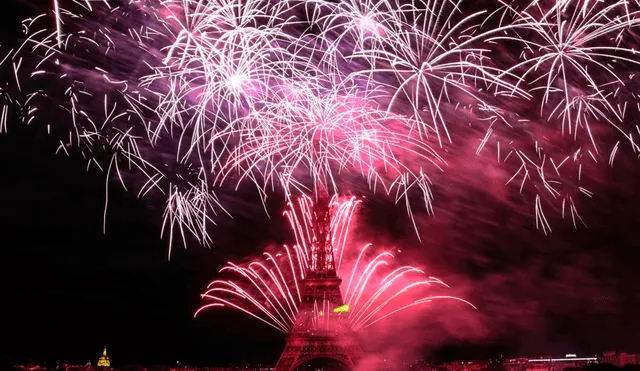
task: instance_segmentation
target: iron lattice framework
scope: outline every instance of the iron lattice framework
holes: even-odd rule
[[[284,351],[275,367],[274,371],[292,371],[311,359],[323,358],[334,359],[353,370],[362,353],[355,334],[352,330],[347,317],[348,313],[333,310],[344,305],[340,289],[341,280],[337,275],[334,262],[333,249],[331,242],[331,214],[329,198],[324,194],[318,191],[319,195],[313,213],[313,226],[316,238],[314,239],[308,272],[302,282],[302,299],[293,330],[288,334]]]

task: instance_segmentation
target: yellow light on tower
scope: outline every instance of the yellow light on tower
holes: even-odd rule
[[[350,306],[347,304],[334,308],[334,313],[345,313],[350,311]]]

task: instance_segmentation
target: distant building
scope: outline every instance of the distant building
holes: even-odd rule
[[[615,365],[617,366],[617,357],[616,352],[612,351],[608,352],[604,352],[602,355],[601,359],[601,363]]]
[[[110,368],[110,361],[108,356],[107,355],[107,350],[105,345],[102,356],[99,359],[97,363],[97,367],[102,368]]]
[[[640,364],[640,354],[617,353],[613,351],[604,352],[601,358],[601,363],[604,363],[614,365],[618,367],[622,367],[626,365],[636,365]]]

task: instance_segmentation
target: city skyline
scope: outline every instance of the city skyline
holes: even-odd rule
[[[561,371],[567,368],[573,369],[582,368],[590,364],[608,365],[620,368],[628,366],[640,366],[640,353],[629,353],[610,351],[606,351],[597,354],[583,355],[574,354],[537,356],[533,355],[504,358],[502,354],[490,359],[462,359],[443,361],[436,361],[424,358],[410,359],[401,360],[401,365],[418,365],[416,369],[425,369],[448,371],[477,371],[491,369],[496,369],[493,364],[506,371],[539,371],[545,369],[549,371]],[[203,370],[219,367],[229,367],[233,369],[247,369],[273,370],[274,364],[254,362],[240,362],[223,365],[204,365],[196,366],[179,362],[172,364],[162,364],[146,365],[146,367],[155,367],[160,366],[169,367],[174,370],[195,370],[199,368]],[[77,370],[83,368],[88,369],[92,367],[102,370],[137,367],[145,367],[145,365],[131,364],[112,365],[105,346],[101,355],[96,362],[89,361],[85,364],[69,364],[61,362],[54,362],[57,368]],[[13,366],[21,370],[37,370],[48,369],[52,366],[31,361],[27,364]]]

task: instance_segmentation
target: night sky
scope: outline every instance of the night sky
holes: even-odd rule
[[[199,294],[225,261],[256,253],[267,243],[289,239],[278,211],[282,203],[274,196],[271,221],[252,201],[237,202],[236,218],[223,220],[213,234],[217,244],[208,249],[194,244],[186,251],[178,245],[169,261],[167,241],[159,239],[163,204],[155,198],[141,199],[111,183],[106,235],[102,231],[105,190],[104,174],[94,169],[88,172],[83,160],[55,153],[56,141],[39,131],[14,122],[0,140],[0,289],[4,311],[0,319],[0,355],[22,362],[32,359],[76,363],[95,362],[105,344],[115,364],[221,364],[241,360],[275,362],[284,345],[284,336],[233,311],[211,311],[195,319],[193,313],[199,305]],[[439,359],[490,357],[505,351],[505,356],[603,352],[609,350],[640,352],[640,247],[638,229],[640,218],[640,163],[633,159],[621,162],[606,174],[606,184],[582,213],[589,227],[574,229],[569,222],[560,222],[548,238],[534,228],[532,216],[513,213],[504,205],[493,204],[488,194],[467,191],[443,198],[442,204],[455,204],[455,214],[436,208],[436,217],[419,217],[424,242],[418,243],[401,206],[392,206],[388,200],[374,199],[365,203],[361,230],[385,231],[374,238],[377,242],[401,246],[410,260],[419,262],[479,307],[477,311],[431,307],[414,321],[382,325],[364,349],[376,349],[389,329],[412,329],[413,356],[434,356]],[[9,12],[4,22],[16,33],[21,17]]]

